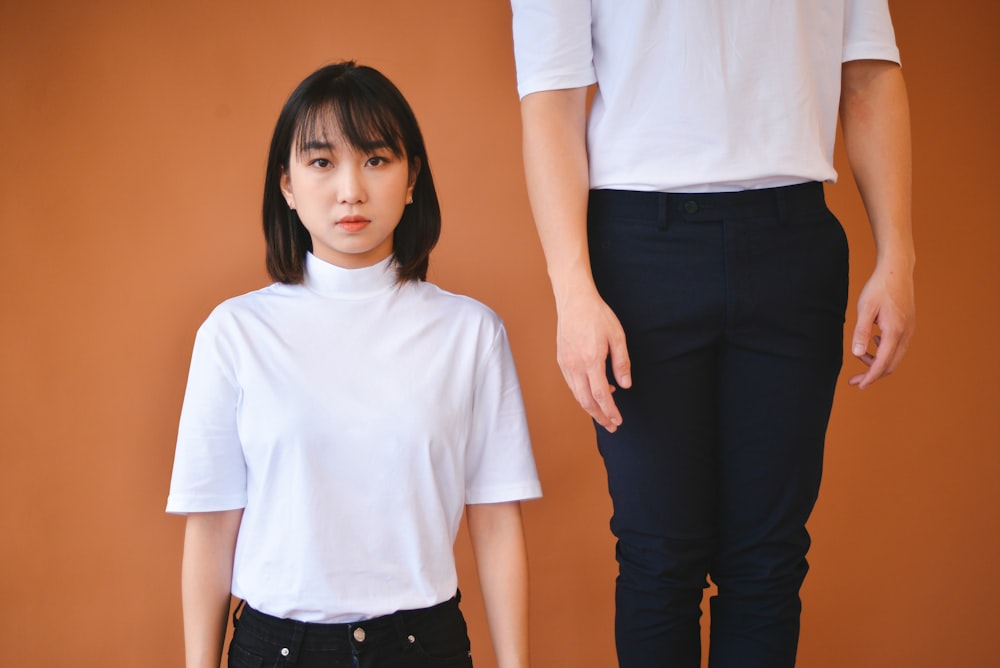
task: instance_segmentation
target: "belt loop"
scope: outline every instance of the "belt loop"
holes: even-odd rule
[[[779,187],[774,189],[775,201],[777,216],[778,220],[782,225],[787,224],[788,220],[787,213],[787,204],[786,197],[787,187]]]
[[[668,206],[669,198],[669,194],[662,192],[657,192],[657,219],[659,223],[658,227],[661,231],[667,229],[669,225],[669,210]]]
[[[238,622],[238,618],[240,614],[246,606],[246,600],[242,598],[234,609],[232,616],[234,630],[236,627]]]

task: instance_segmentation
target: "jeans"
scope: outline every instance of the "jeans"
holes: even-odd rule
[[[843,328],[847,296],[848,252],[844,229],[825,205],[821,183],[721,194],[674,194],[592,190],[588,218],[592,267],[597,287],[624,327],[632,365],[633,387],[614,393],[624,422],[614,435],[598,427],[598,446],[606,466],[613,505],[612,530],[617,539],[616,640],[621,668],[700,667],[700,604],[708,575],[719,589],[712,601],[709,664],[713,668],[779,668],[795,665],[801,605],[798,593],[808,568],[806,554],[811,541],[805,527],[819,490],[825,434],[843,354]]]
[[[244,605],[238,618],[234,615],[235,631],[230,645],[228,664],[230,668],[294,667],[299,668],[472,668],[470,644],[465,623],[457,597],[430,608],[400,612],[374,619],[347,624],[310,623],[278,618],[262,613]]]

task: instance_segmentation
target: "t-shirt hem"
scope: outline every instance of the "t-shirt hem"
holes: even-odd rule
[[[901,64],[899,50],[895,45],[873,43],[846,44],[844,48],[843,63],[859,60],[882,60]]]
[[[172,495],[167,498],[166,513],[184,515],[197,512],[214,512],[240,509],[246,507],[246,496],[228,496],[194,497]]]
[[[536,499],[542,496],[541,486],[539,482],[535,482],[471,491],[467,492],[466,499],[466,504],[481,504],[498,503]]]
[[[548,74],[533,76],[523,81],[519,81],[517,86],[519,98],[522,99],[530,94],[543,91],[558,90],[586,87],[596,83],[596,77],[592,71],[585,72],[554,74]]]

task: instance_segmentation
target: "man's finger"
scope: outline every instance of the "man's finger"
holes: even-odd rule
[[[615,379],[619,386],[625,389],[630,388],[632,383],[631,372],[631,365],[624,336],[614,338],[611,343],[610,352],[612,372]]]

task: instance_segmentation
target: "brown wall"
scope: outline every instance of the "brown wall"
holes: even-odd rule
[[[177,420],[194,330],[216,302],[265,283],[258,213],[265,146],[280,104],[297,81],[319,65],[348,56],[381,68],[406,92],[424,127],[446,217],[443,241],[432,259],[432,280],[491,304],[507,321],[518,362],[546,498],[526,506],[532,573],[532,643],[536,667],[612,666],[613,544],[607,530],[609,503],[589,421],[576,408],[555,365],[552,302],[524,191],[508,9],[506,2],[178,0],[163,3],[38,1],[0,3],[0,530],[0,663],[7,665],[177,666],[182,656],[178,579],[183,520],[163,514]],[[892,4],[913,105],[920,327],[906,364],[896,376],[861,394],[842,383],[829,435],[825,487],[811,525],[815,538],[806,590],[800,665],[813,667],[984,666],[999,660],[995,603],[1000,595],[997,486],[1000,482],[1000,354],[996,351],[999,220],[986,202],[996,189],[998,53],[995,32],[1000,13],[994,0],[898,0]],[[829,196],[852,237],[854,296],[872,263],[871,244],[857,196],[846,176]],[[478,667],[494,665],[465,535],[457,544]]]

